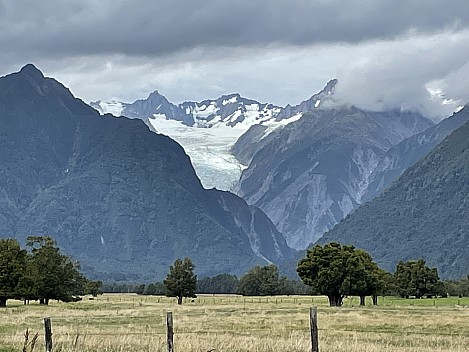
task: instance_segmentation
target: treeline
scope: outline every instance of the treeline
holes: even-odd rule
[[[196,297],[197,293],[214,294],[236,294],[248,296],[297,295],[327,295],[331,306],[340,306],[345,296],[352,295],[360,297],[360,304],[365,304],[365,296],[371,296],[375,305],[379,296],[399,296],[404,298],[443,297],[450,295],[462,297],[469,296],[469,276],[458,281],[441,281],[436,268],[429,268],[423,259],[399,262],[393,274],[380,269],[368,253],[350,246],[331,243],[323,246],[318,245],[307,251],[306,257],[298,263],[297,272],[301,280],[293,280],[280,275],[276,265],[256,266],[240,278],[234,275],[226,274],[198,279],[194,272],[195,266],[189,258],[178,259],[170,266],[168,275],[163,282],[143,284],[109,283],[104,285],[99,281],[88,280],[80,272],[80,266],[78,262],[61,253],[54,240],[46,236],[29,236],[24,250],[16,239],[0,239],[0,307],[5,307],[8,299],[21,299],[26,303],[30,300],[38,300],[42,304],[48,304],[51,299],[67,302],[79,300],[81,295],[88,294],[96,295],[103,292],[135,293],[143,295],[165,295],[177,298],[180,305],[183,297]]]
[[[80,272],[80,264],[60,252],[53,239],[46,236],[31,236],[27,238],[26,249],[22,248],[16,239],[0,239],[0,307],[5,307],[8,299],[22,299],[25,304],[31,300],[39,300],[40,304],[48,304],[51,299],[69,302],[79,300],[79,295],[90,294],[97,295],[100,291],[101,282],[88,280]]]
[[[235,294],[255,296],[278,295],[305,295],[313,293],[311,288],[299,280],[293,280],[279,275],[278,268],[274,265],[256,266],[239,279],[236,275],[226,274],[222,274],[211,277],[205,277],[197,280],[195,293],[200,294]],[[159,282],[147,284],[132,284],[115,282],[113,283],[105,283],[102,288],[102,292],[113,293],[134,293],[144,295],[167,295],[166,287],[163,282]]]
[[[317,294],[328,295],[330,306],[340,306],[344,297],[350,295],[360,296],[360,305],[365,305],[365,297],[370,295],[373,299],[373,304],[377,304],[377,296],[382,295],[395,295],[405,298],[417,298],[438,296],[447,297],[449,283],[444,283],[440,279],[436,268],[429,268],[423,259],[404,261],[399,262],[394,273],[387,272],[378,267],[369,254],[363,250],[357,249],[353,246],[341,245],[337,243],[331,243],[323,246],[318,245],[307,251],[306,257],[299,262],[297,269],[298,274],[305,284],[310,285]],[[454,289],[458,290],[458,285],[454,284]]]
[[[462,279],[458,280],[453,280],[443,281],[444,287],[445,287],[445,291],[451,296],[465,297],[469,297],[469,274],[468,276]]]
[[[318,245],[307,251],[307,256],[298,263],[297,272],[302,281],[292,280],[280,275],[276,265],[256,266],[240,278],[229,274],[225,274],[197,279],[193,272],[194,266],[188,257],[182,261],[178,259],[171,268],[167,280],[147,285],[109,284],[102,287],[105,292],[130,292],[146,295],[176,295],[180,298],[190,291],[190,297],[195,297],[195,293],[218,294],[237,294],[249,296],[288,295],[303,295],[308,294],[328,296],[330,305],[341,306],[344,297],[352,295],[360,297],[360,304],[365,305],[365,296],[371,296],[375,305],[379,296],[399,296],[405,298],[444,297],[448,295],[469,296],[469,277],[458,281],[440,281],[437,269],[428,267],[423,259],[399,262],[394,273],[384,271],[376,264],[368,253],[350,246],[343,246],[337,243],[331,243],[323,246]],[[178,284],[168,290],[169,282]],[[189,283],[186,277],[192,278]]]

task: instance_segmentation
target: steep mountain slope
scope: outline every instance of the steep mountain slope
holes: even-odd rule
[[[407,169],[425,156],[443,140],[446,136],[469,120],[469,109],[466,107],[421,133],[417,134],[406,139],[391,148],[380,162],[370,177],[370,184],[364,197],[364,201],[368,201],[372,199],[386,188],[395,180]]]
[[[13,236],[23,241],[26,236],[45,234],[55,237],[60,247],[81,261],[86,272],[100,278],[126,278],[159,279],[166,274],[169,264],[177,257],[189,256],[194,260],[199,274],[210,275],[229,272],[240,274],[256,263],[279,262],[293,253],[275,227],[260,210],[249,206],[236,196],[215,190],[209,191],[203,189],[183,149],[168,137],[150,132],[142,121],[105,115],[101,116],[93,109],[74,97],[68,90],[55,80],[45,77],[33,65],[27,65],[18,73],[0,78],[0,195],[0,230],[3,237]]]
[[[284,127],[270,132],[260,126],[253,127],[246,135],[241,137],[233,148],[234,154],[244,162],[250,162],[249,167],[245,170],[235,191],[248,202],[263,209],[285,236],[289,245],[300,250],[317,239],[361,203],[368,186],[370,176],[380,160],[391,147],[405,138],[422,131],[431,126],[431,122],[419,114],[399,111],[377,112],[366,112],[353,107],[336,107],[315,110],[302,116],[299,120]],[[251,143],[256,138],[258,143]]]
[[[469,264],[469,194],[469,124],[468,122],[451,134],[431,152],[409,169],[383,193],[372,201],[363,205],[351,214],[320,239],[319,243],[334,241],[351,244],[369,251],[377,262],[388,270],[394,270],[396,263],[401,260],[425,258],[430,266],[437,266],[441,277],[458,278],[467,275]]]
[[[316,110],[321,110],[335,105],[334,96],[335,88],[338,82],[335,78],[327,83],[323,89],[306,100],[297,105],[293,106],[288,105],[284,108],[272,119],[253,125],[242,135],[237,140],[231,149],[231,153],[244,165],[249,165],[254,154],[264,146],[269,141],[265,137],[271,133],[282,129],[288,124],[296,122],[306,113]]]

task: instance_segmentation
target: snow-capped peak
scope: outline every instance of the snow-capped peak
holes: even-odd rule
[[[114,98],[108,101],[100,101],[102,100],[95,101],[90,103],[90,106],[97,110],[101,115],[103,115],[109,113],[115,116],[121,116],[125,106],[125,103],[123,103],[117,100],[117,98]]]
[[[195,169],[204,186],[208,188],[215,187],[224,190],[230,190],[232,186],[239,178],[242,171],[246,166],[241,164],[231,153],[231,149],[240,136],[249,130],[253,125],[262,125],[266,127],[263,138],[275,130],[281,128],[301,118],[305,112],[320,108],[324,102],[331,100],[337,80],[331,80],[324,89],[307,100],[295,106],[288,105],[284,108],[250,99],[244,98],[238,93],[223,95],[216,99],[209,99],[198,102],[188,101],[177,105],[173,104],[157,91],[150,94],[147,99],[138,100],[131,104],[114,101],[108,102],[95,102],[91,105],[104,113],[109,112],[133,118],[143,118],[147,123],[151,130],[168,135],[182,145],[192,160]]]

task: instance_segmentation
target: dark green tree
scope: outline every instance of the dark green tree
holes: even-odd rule
[[[444,283],[444,292],[452,296],[465,297],[469,297],[469,275],[464,278],[459,280],[446,280]]]
[[[355,247],[349,246],[342,246],[336,243],[330,243],[323,246],[317,245],[311,250],[308,249],[306,257],[299,262],[297,269],[298,274],[304,283],[312,287],[315,292],[328,296],[330,306],[341,306],[344,297],[350,290],[350,284],[345,282],[349,274],[347,267],[347,262]]]
[[[78,295],[83,294],[84,286],[86,281],[79,271],[80,267],[78,262],[73,261],[70,257],[60,253],[59,249],[53,239],[47,236],[31,236],[27,238],[27,246],[31,248],[32,256],[32,263],[35,268],[36,274],[35,282],[36,284],[36,295],[41,304],[48,304],[50,299],[55,299],[67,302],[74,300]]]
[[[38,275],[37,269],[33,262],[32,256],[28,254],[25,269],[18,285],[15,298],[23,300],[24,304],[28,304],[30,300],[38,300],[37,293],[38,289],[37,285],[38,285],[37,279]]]
[[[307,251],[306,258],[300,260],[297,269],[298,274],[305,284],[312,287],[313,291],[328,296],[330,306],[341,306],[345,295],[357,294],[362,297],[370,294],[372,295],[377,292],[377,285],[373,273],[377,270],[377,266],[366,252],[360,250],[356,250],[353,246],[343,245],[334,242],[323,246],[318,245]],[[364,298],[362,298],[360,303],[364,303]]]
[[[418,260],[400,261],[397,265],[394,277],[396,288],[399,295],[404,298],[408,298],[410,296],[415,296],[416,298],[420,298],[425,295],[435,295],[442,294],[444,290],[444,287],[439,278],[437,268],[429,268],[426,264],[425,260],[421,259]]]
[[[18,291],[22,279],[25,274],[27,265],[27,251],[21,248],[17,240],[13,239],[0,239],[0,307],[6,307],[7,299],[14,298],[18,295]]]
[[[240,280],[237,292],[239,294],[249,296],[259,296],[274,295],[278,293],[280,282],[278,267],[272,264],[265,266],[256,266],[246,273]]]
[[[102,290],[103,283],[100,281],[86,280],[84,288],[84,294],[90,294],[94,297],[97,297],[98,295],[103,293]]]
[[[375,286],[376,290],[372,295],[373,304],[377,306],[378,300],[378,296],[384,296],[395,295],[395,290],[394,279],[393,274],[385,270],[378,268],[377,272],[373,272],[373,276],[374,276],[376,281]]]
[[[305,285],[303,281],[299,280],[288,279],[287,277],[283,276],[279,279],[279,284],[277,294],[282,295],[310,295],[314,293],[311,287],[307,285]]]
[[[373,300],[373,304],[377,304],[377,296],[382,290],[383,281],[380,276],[384,273],[373,260],[371,256],[365,251],[356,249],[351,253],[347,263],[349,273],[346,277],[344,284],[345,287],[349,287],[347,294],[357,295],[360,299],[360,305],[364,306],[366,296],[372,296]]]
[[[137,295],[142,295],[144,293],[146,285],[144,284],[138,284],[140,285],[135,285],[132,291],[134,293],[139,294]]]
[[[166,289],[165,285],[161,282],[155,282],[157,283],[153,283],[146,285],[143,295],[165,295],[166,293]]]
[[[232,294],[236,293],[239,283],[239,279],[235,275],[225,274],[221,274],[213,277],[206,277],[201,279],[197,281],[197,292],[200,293],[223,294]]]
[[[189,258],[184,258],[184,260],[178,259],[170,267],[169,272],[166,278],[163,282],[166,288],[166,295],[169,297],[177,297],[177,301],[180,306],[184,297],[190,297],[195,298],[197,276],[194,274],[194,270],[195,266]]]

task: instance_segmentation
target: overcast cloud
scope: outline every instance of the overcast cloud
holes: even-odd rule
[[[143,98],[156,88],[174,102],[213,98],[225,93],[238,92],[248,97],[281,105],[298,103],[316,92],[331,78],[339,78],[338,96],[343,100],[367,108],[402,107],[419,109],[432,116],[448,115],[460,102],[469,102],[469,91],[464,81],[469,71],[469,2],[465,0],[321,0],[310,1],[250,0],[153,1],[97,0],[46,0],[40,1],[18,0],[0,0],[0,75],[15,71],[31,61],[47,75],[55,77],[71,88],[72,92],[86,101],[115,97],[127,101]],[[447,105],[440,106],[445,98]]]

